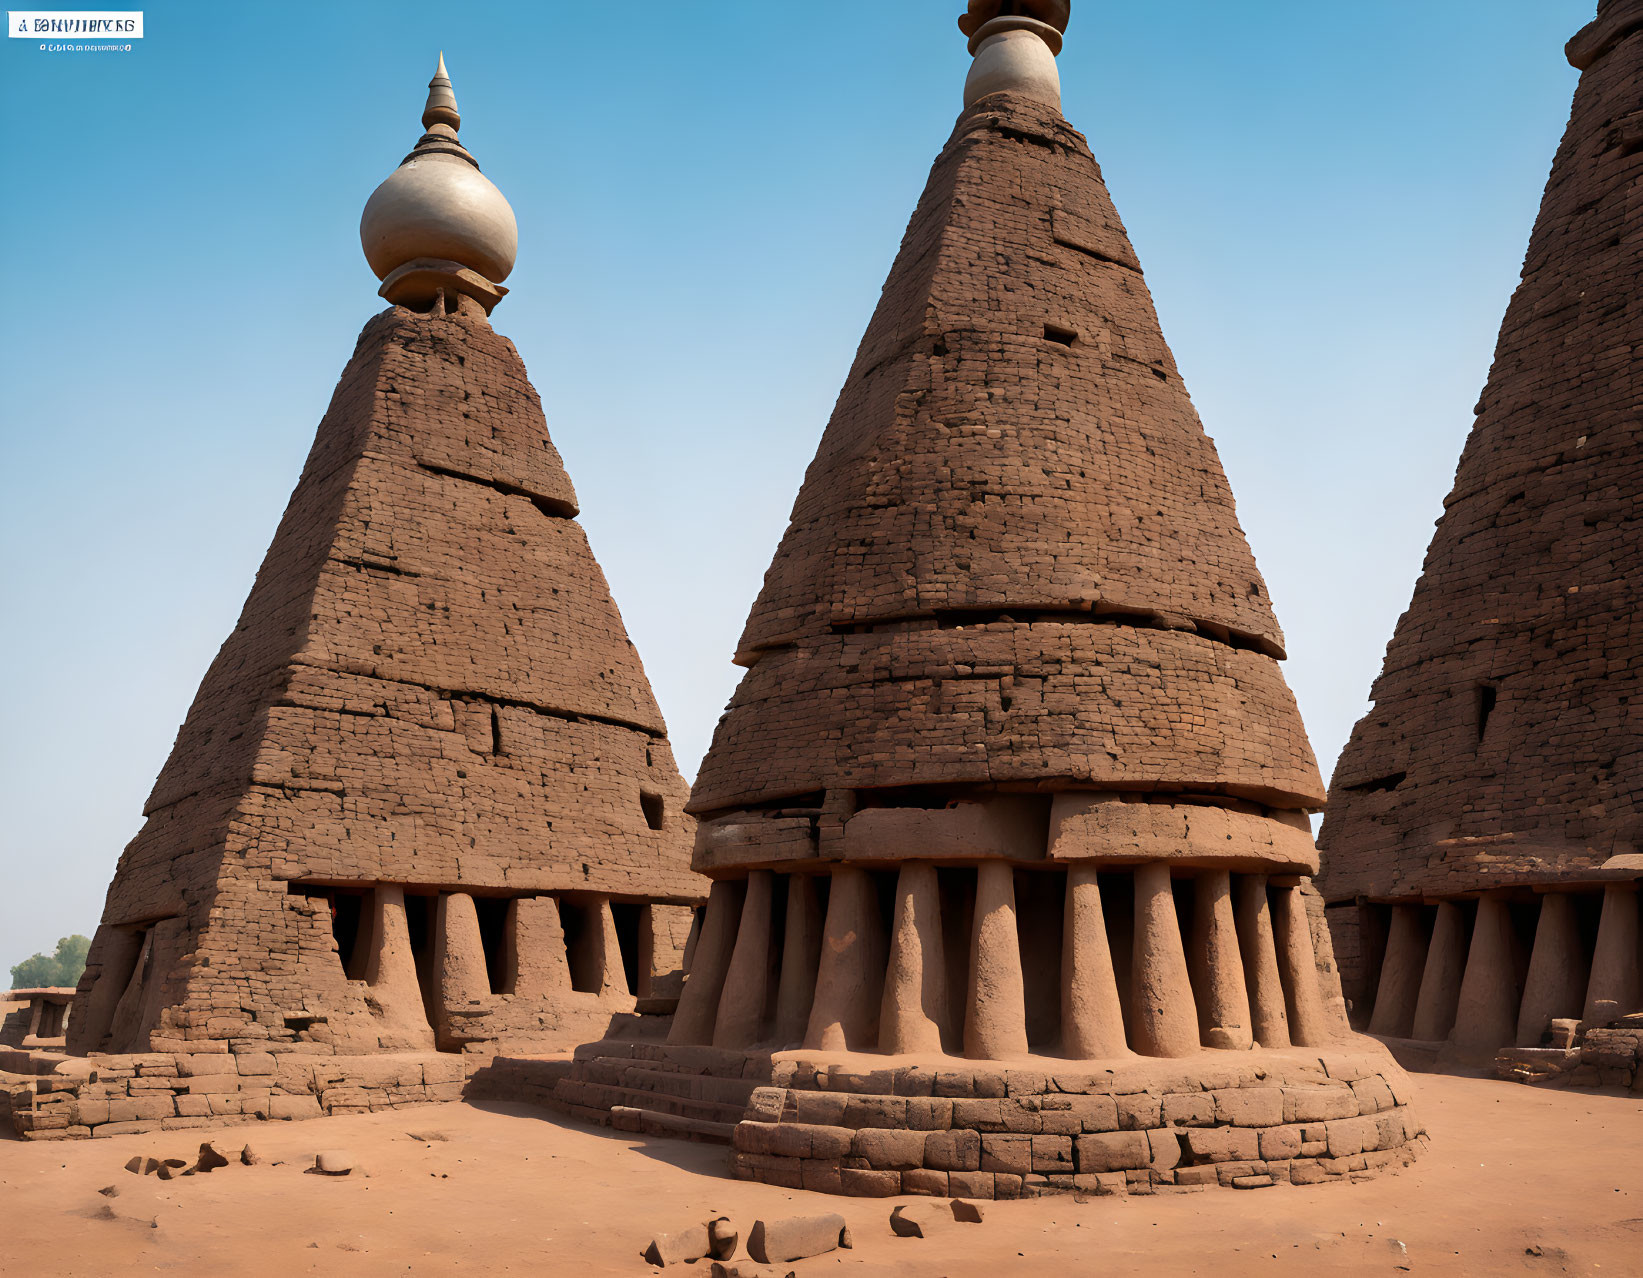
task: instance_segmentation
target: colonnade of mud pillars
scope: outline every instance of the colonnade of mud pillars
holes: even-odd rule
[[[441,1049],[461,1045],[464,1016],[489,1007],[493,994],[507,994],[519,999],[568,997],[577,991],[605,998],[629,993],[610,898],[597,895],[581,901],[585,922],[576,939],[576,954],[568,950],[558,902],[553,896],[518,897],[508,902],[499,973],[491,974],[475,900],[469,892],[445,892],[432,899],[431,944],[420,966],[412,942],[403,888],[382,884],[369,893],[371,913],[361,969],[349,971],[370,986],[373,1000],[389,1019],[402,1022],[409,1033],[431,1026]],[[573,980],[573,962],[581,980]]]
[[[1643,1008],[1643,951],[1640,947],[1639,884],[1619,881],[1605,886],[1595,944],[1589,946],[1578,921],[1576,892],[1543,892],[1526,973],[1510,915],[1510,893],[1501,890],[1480,896],[1468,941],[1463,903],[1440,900],[1433,915],[1423,903],[1394,905],[1369,1030],[1373,1034],[1427,1041],[1451,1040],[1465,1053],[1490,1053],[1509,1045],[1538,1046],[1554,1017],[1602,1022]]]
[[[1204,1048],[1318,1046],[1347,1033],[1342,1005],[1324,999],[1299,880],[1195,869],[1185,942],[1169,865],[1159,861],[1119,871],[1085,862],[1032,873],[1064,874],[1057,1033],[1029,1045],[1029,991],[1025,986],[1013,864],[999,860],[943,871],[927,861],[907,861],[897,866],[893,905],[886,925],[874,876],[859,866],[837,865],[818,874],[752,870],[745,880],[714,881],[670,1043],[912,1054],[957,1053],[976,1059],[1001,1059],[1042,1051],[1083,1060],[1123,1055],[1186,1056]],[[1122,891],[1123,878],[1133,879],[1133,912],[1111,933],[1102,894]],[[963,892],[944,891],[939,875],[962,875]],[[967,933],[943,918],[943,911],[968,917]]]

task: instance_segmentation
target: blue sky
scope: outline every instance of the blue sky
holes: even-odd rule
[[[518,213],[521,255],[495,322],[523,354],[581,498],[583,522],[646,664],[688,776],[738,676],[728,658],[929,168],[955,117],[968,56],[954,22],[961,0],[885,0],[880,5],[547,3],[155,4],[132,53],[44,53],[30,40],[0,44],[0,91],[10,154],[0,224],[8,262],[0,386],[0,657],[9,673],[0,743],[0,968],[96,924],[106,884],[207,664],[232,627],[359,327],[381,306],[356,238],[362,203],[415,141],[426,82],[443,48],[464,116],[463,139]],[[1371,7],[1295,0],[1078,0],[1061,63],[1066,116],[1089,137],[1143,262],[1178,363],[1220,453],[1289,640],[1288,673],[1327,778],[1408,598],[1479,394],[1577,76],[1560,52],[1594,0],[1381,0]]]

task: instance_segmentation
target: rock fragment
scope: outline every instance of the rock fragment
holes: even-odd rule
[[[707,1257],[716,1261],[727,1261],[734,1255],[740,1235],[728,1217],[718,1217],[707,1222],[708,1246]]]
[[[839,1248],[851,1248],[852,1241],[844,1218],[835,1212],[823,1215],[755,1221],[748,1238],[748,1251],[753,1260],[763,1264],[781,1264],[827,1253]]]
[[[708,1256],[710,1243],[709,1229],[703,1225],[671,1232],[657,1233],[644,1251],[643,1256],[648,1263],[660,1267],[678,1264],[692,1264]]]
[[[196,1162],[191,1171],[198,1173],[208,1173],[218,1168],[229,1166],[232,1160],[212,1142],[205,1142],[200,1145]]]
[[[897,1206],[891,1211],[889,1222],[893,1233],[899,1237],[925,1238],[945,1226],[950,1226],[954,1221],[953,1213],[945,1203],[927,1201]]]
[[[314,1168],[317,1173],[332,1176],[342,1176],[350,1174],[354,1169],[354,1161],[351,1154],[342,1150],[329,1150],[316,1154]]]

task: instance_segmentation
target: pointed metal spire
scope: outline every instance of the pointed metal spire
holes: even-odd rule
[[[424,129],[431,129],[437,124],[447,125],[454,131],[459,130],[461,119],[452,84],[447,72],[441,50],[436,73],[429,83],[429,94],[421,119]]]

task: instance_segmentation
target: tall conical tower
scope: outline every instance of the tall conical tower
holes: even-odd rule
[[[487,322],[516,256],[514,213],[459,140],[460,115],[442,57],[423,113],[424,136],[367,203],[360,234],[390,307],[366,323],[237,625],[206,675],[145,810],[146,822],[120,860],[75,1006],[69,1045],[75,1052],[240,1049],[349,1053],[490,1043],[560,1046],[601,1030],[638,996],[675,994],[690,905],[704,894],[687,865],[692,825],[660,712],[577,516],[577,501],[517,352]]]
[[[1372,1029],[1391,1036],[1452,1041],[1465,1054],[1487,1056],[1503,1044],[1540,1045],[1553,1018],[1601,1020],[1643,1008],[1637,881],[1643,874],[1643,560],[1643,391],[1636,354],[1643,345],[1643,203],[1643,2],[1603,0],[1596,19],[1569,42],[1566,55],[1582,75],[1476,418],[1410,605],[1391,638],[1370,711],[1357,725],[1336,769],[1320,843],[1327,851],[1322,885],[1360,1007],[1373,1006]]]
[[[587,1110],[624,1101],[656,1071],[707,1059],[744,1082],[765,1067],[787,1099],[758,1097],[734,1134],[742,1174],[840,1191],[1014,1194],[1029,1180],[1070,1189],[1074,1173],[1174,1181],[1180,1146],[1153,1107],[1116,1140],[1098,1117],[1169,1077],[1194,1092],[1208,1069],[1233,1093],[1284,1076],[1301,1090],[1330,1088],[1318,1053],[1370,1051],[1357,1065],[1367,1079],[1396,1068],[1373,1045],[1349,1040],[1336,978],[1304,885],[1317,866],[1306,814],[1324,797],[1314,759],[1279,664],[1284,644],[1222,472],[1165,344],[1139,264],[1085,140],[1061,116],[1057,61],[1069,15],[1067,3],[975,0],[960,23],[974,56],[956,129],[936,162],[738,647],[744,674],[692,789],[697,868],[715,880],[667,1051],[610,1047],[652,1065],[582,1066],[558,1094]],[[946,1145],[925,1152],[920,1131],[810,1138],[782,1123],[928,1128],[906,1101],[950,1076],[948,1096],[1005,1097],[1001,1062],[1010,1062],[1009,1117],[996,1127],[943,1106]],[[1050,1068],[1063,1091],[1087,1076],[1089,1126],[1046,1119],[1030,1081]],[[1361,1150],[1390,1162],[1416,1130],[1387,1093],[1388,1111]],[[888,1122],[856,1123],[820,1089],[880,1092]],[[997,1132],[1035,1133],[1026,1159],[1015,1136],[985,1161],[953,1160],[955,1147],[991,1152]],[[1359,1115],[1349,1091],[1322,1103]],[[1246,1120],[1235,1097],[1220,1122]]]

